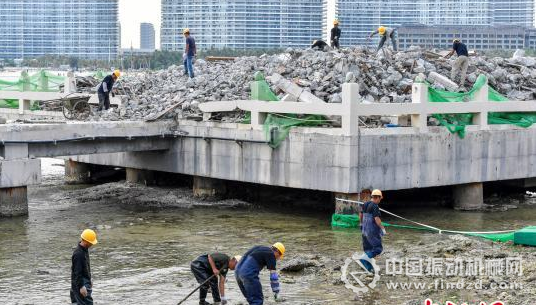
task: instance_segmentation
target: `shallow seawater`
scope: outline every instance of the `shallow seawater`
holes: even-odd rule
[[[71,254],[78,241],[79,234],[85,227],[95,227],[98,232],[99,244],[90,250],[96,304],[175,304],[197,286],[189,270],[189,262],[201,254],[214,251],[220,251],[231,255],[242,254],[252,245],[269,245],[277,241],[283,242],[287,248],[286,260],[303,255],[315,255],[333,258],[333,266],[324,266],[328,271],[344,263],[344,258],[361,249],[361,237],[357,231],[330,228],[330,215],[325,213],[306,213],[302,211],[278,211],[268,208],[219,208],[161,209],[133,207],[126,204],[119,205],[105,202],[81,203],[74,198],[65,200],[54,200],[73,189],[90,186],[63,186],[61,161],[46,160],[43,167],[45,181],[42,186],[32,187],[29,192],[29,216],[0,220],[0,304],[68,304],[69,298]],[[530,205],[522,205],[517,209],[501,212],[479,212],[465,213],[442,208],[424,209],[398,209],[396,213],[438,227],[459,230],[503,230],[536,224],[536,209]],[[314,272],[305,272],[297,274],[282,274],[282,296],[287,304],[357,304],[352,293],[334,279],[327,279]],[[386,248],[444,239],[444,236],[399,229],[390,229],[384,244]],[[227,294],[233,304],[244,303],[231,271],[227,284]],[[265,295],[271,296],[267,271],[261,274]],[[184,304],[198,304],[196,293]],[[391,304],[386,296],[377,296],[382,302],[377,304]],[[398,222],[386,216],[385,221]],[[376,305],[373,300],[362,303]],[[272,299],[267,299],[267,304],[275,303]]]

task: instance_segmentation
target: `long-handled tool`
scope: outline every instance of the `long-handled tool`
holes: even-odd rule
[[[213,274],[206,280],[197,287],[191,292],[182,300],[176,305],[180,305],[184,302],[192,295],[204,285],[210,281],[214,276],[216,276],[217,275]],[[220,273],[222,269],[225,269],[223,268],[219,270]]]

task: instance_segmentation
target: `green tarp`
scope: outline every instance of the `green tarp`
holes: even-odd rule
[[[494,241],[505,242],[514,241],[514,236],[519,235],[517,243],[527,245],[536,245],[536,227],[528,227],[524,229],[516,232],[508,233],[493,233],[489,234],[471,233],[463,233],[466,235],[479,237]],[[359,219],[358,215],[351,215],[333,214],[331,225],[336,228],[359,228]],[[393,224],[382,222],[385,227],[390,227],[416,230],[434,232],[439,232],[430,228],[405,225]],[[528,228],[532,228],[531,230],[527,230]]]
[[[458,93],[435,89],[429,86],[428,97],[430,102],[466,102],[474,99],[474,94],[486,84],[486,76],[480,75],[470,91],[463,93]],[[536,113],[488,113],[488,124],[511,124],[526,128],[536,123]],[[465,127],[472,124],[473,114],[434,114],[433,117],[435,118],[452,133],[459,135],[463,139],[465,135]],[[503,102],[509,100],[489,86],[488,93],[490,102]]]

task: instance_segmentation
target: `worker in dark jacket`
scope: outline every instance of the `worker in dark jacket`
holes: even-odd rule
[[[339,21],[337,20],[336,19],[333,23],[334,27],[331,30],[331,46],[338,49],[340,48],[340,44],[339,42],[341,35],[341,30],[339,27]]]
[[[237,282],[242,293],[247,300],[249,305],[262,305],[264,300],[261,283],[260,284],[259,275],[260,271],[265,267],[270,271],[270,280],[272,291],[276,300],[280,291],[279,278],[276,269],[276,260],[282,259],[285,252],[285,248],[283,244],[277,241],[272,247],[262,246],[256,246],[252,248],[243,255],[241,260],[236,269],[235,274]]]
[[[370,272],[374,272],[373,265],[375,262],[374,258],[383,252],[382,237],[387,233],[381,221],[381,214],[379,205],[383,197],[381,191],[377,189],[374,189],[371,195],[372,199],[364,204],[359,214],[362,234],[362,240],[364,253],[360,260],[364,268]]]
[[[83,305],[93,305],[92,292],[92,286],[90,262],[88,249],[92,246],[97,244],[97,237],[95,232],[90,229],[85,229],[81,235],[81,240],[73,253],[72,257],[71,280],[71,285],[70,296],[72,304]]]
[[[215,304],[227,305],[227,299],[225,295],[225,278],[229,269],[234,270],[241,258],[241,256],[235,256],[231,258],[228,255],[220,253],[215,253],[211,254],[204,254],[195,259],[191,264],[191,270],[199,284],[203,284],[200,289],[200,298],[199,305],[207,305],[211,304],[205,301],[209,289],[210,287]],[[207,281],[208,279],[208,283],[204,283]]]
[[[316,50],[320,50],[324,51],[326,46],[327,46],[327,43],[322,40],[313,40],[311,47],[311,48]]]
[[[459,39],[454,39],[452,49],[444,58],[449,58],[455,53],[457,54],[457,58],[453,65],[451,72],[451,80],[455,82],[455,78],[458,74],[460,76],[460,80],[459,84],[462,88],[465,84],[466,74],[469,66],[469,62],[468,55],[469,57],[467,46]]]
[[[115,96],[112,90],[113,86],[115,82],[120,76],[120,72],[119,70],[115,70],[112,74],[105,77],[101,83],[98,89],[99,106],[98,109],[100,112],[103,108],[106,110],[108,110],[110,106],[110,100],[109,96],[112,91],[112,97],[113,96]]]

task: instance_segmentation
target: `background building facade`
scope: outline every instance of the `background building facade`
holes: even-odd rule
[[[153,24],[149,23],[141,23],[140,26],[140,49],[150,50],[154,50],[155,48],[155,30]]]
[[[453,38],[458,38],[468,45],[469,49],[482,50],[511,50],[529,48],[534,48],[535,39],[534,32],[526,28],[519,26],[506,25],[502,26],[437,26],[415,25],[402,26],[399,30],[399,44],[401,49],[406,49],[412,46],[419,46],[427,48],[451,49]]]
[[[534,0],[505,1],[493,0],[444,0],[440,1],[430,0],[336,0],[337,6],[336,14],[346,34],[341,36],[341,44],[345,46],[363,44],[373,45],[377,42],[367,39],[369,34],[380,25],[395,27],[399,28],[404,25],[419,24],[430,26],[466,26],[470,27],[478,26],[514,25],[526,27],[532,27],[534,22]]]
[[[6,59],[33,58],[47,54],[72,56],[81,58],[104,59],[114,59],[117,54],[119,40],[118,23],[118,4],[116,0],[2,0],[0,4],[0,52],[0,58]]]
[[[312,40],[323,38],[324,12],[326,8],[324,0],[237,0],[229,1],[207,0],[162,0],[162,13],[161,46],[162,50],[182,50],[184,46],[184,39],[182,35],[182,28],[189,28],[199,48],[227,48],[250,49],[301,47],[310,46]]]

